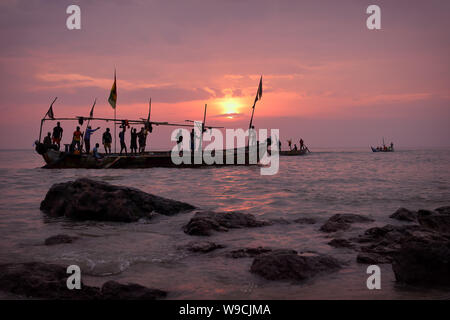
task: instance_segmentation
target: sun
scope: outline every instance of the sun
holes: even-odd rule
[[[234,114],[240,113],[239,112],[239,110],[240,104],[238,100],[234,98],[226,98],[221,102],[222,110],[223,114],[229,114],[229,116],[227,116],[227,118],[232,119]]]

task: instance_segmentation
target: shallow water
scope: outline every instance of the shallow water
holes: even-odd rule
[[[272,176],[260,176],[260,167],[231,167],[196,169],[169,169],[161,168],[129,170],[87,170],[81,169],[51,170],[41,169],[42,159],[32,151],[0,151],[0,263],[34,261],[80,265],[85,284],[99,285],[111,279],[123,282],[136,282],[146,286],[168,290],[170,299],[315,299],[366,298],[373,299],[450,298],[450,294],[447,290],[415,288],[396,284],[391,265],[382,265],[382,290],[369,291],[366,286],[366,265],[356,264],[356,254],[353,250],[332,248],[326,243],[335,237],[357,235],[372,226],[399,223],[387,217],[399,207],[433,209],[450,203],[450,149],[422,150],[402,150],[392,153],[375,154],[365,149],[349,150],[320,150],[304,157],[281,157],[279,174]],[[119,185],[133,186],[150,193],[190,203],[202,209],[245,212],[254,214],[260,219],[280,219],[293,220],[300,217],[310,217],[318,220],[314,225],[280,224],[261,228],[232,230],[226,233],[216,233],[207,239],[184,234],[181,228],[194,213],[188,213],[132,223],[75,222],[62,218],[54,219],[46,217],[39,209],[39,205],[52,183],[74,180],[79,177],[89,177]],[[249,273],[252,258],[232,259],[224,257],[225,251],[237,248],[254,246],[266,246],[324,253],[335,256],[346,264],[341,271],[300,283],[268,281]],[[335,234],[326,234],[317,230],[325,220],[335,213],[354,213],[370,216],[377,221],[367,224],[354,224],[350,230]],[[207,240],[226,245],[226,248],[206,254],[188,252],[181,247],[193,240]],[[80,236],[74,243],[52,246],[42,245],[46,238],[61,233]]]

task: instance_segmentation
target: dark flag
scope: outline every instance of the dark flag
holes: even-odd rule
[[[57,98],[56,96],[55,98],[51,104],[49,109],[47,113],[46,112],[46,116],[47,116],[51,119],[53,120],[54,118],[54,114],[53,109],[52,107]]]
[[[110,95],[108,99],[108,101],[114,110],[116,107],[117,96],[116,79],[116,72],[115,70],[114,77],[114,82],[111,89]]]
[[[260,79],[259,85],[255,99],[255,103],[254,101],[255,105],[258,100],[261,100],[262,96],[262,75]]]
[[[91,109],[90,114],[90,118],[93,118],[93,114],[95,105],[96,104],[96,100],[95,98],[94,103]]]

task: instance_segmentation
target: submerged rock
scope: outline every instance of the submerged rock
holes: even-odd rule
[[[296,281],[308,279],[319,274],[336,271],[341,267],[340,263],[334,258],[329,256],[312,254],[299,255],[294,250],[274,250],[270,252],[257,255],[252,263],[250,271],[269,280],[296,280]]]
[[[405,208],[399,208],[399,209],[395,211],[392,215],[389,216],[390,218],[398,220],[403,221],[413,222],[417,220],[417,212],[409,210]]]
[[[450,206],[444,206],[442,207],[436,208],[435,211],[441,214],[446,214],[450,215]]]
[[[251,248],[244,248],[233,250],[227,253],[227,256],[231,258],[238,259],[236,258],[254,257],[261,254],[273,251],[273,249],[265,247],[261,247]],[[291,250],[292,253],[298,253],[294,250]]]
[[[324,232],[334,232],[342,230],[346,230],[350,228],[350,223],[360,223],[373,222],[374,220],[370,218],[361,215],[353,214],[336,214],[327,220],[325,224],[321,226],[320,230]]]
[[[101,291],[103,299],[120,300],[151,300],[160,299],[166,297],[167,293],[164,291],[157,289],[152,289],[136,284],[121,284],[117,282],[113,281],[109,281],[102,285]]]
[[[149,194],[134,188],[118,186],[85,178],[75,180],[63,183],[54,184],[47,193],[45,199],[41,202],[40,209],[51,216],[64,216],[78,220],[90,220],[131,222],[136,221],[141,218],[149,218],[154,212],[165,215],[172,215],[180,212],[194,209],[193,205]]]
[[[352,248],[355,246],[349,240],[340,238],[338,239],[333,239],[327,243],[329,244],[329,245],[336,248]]]
[[[219,212],[205,211],[205,212],[197,212],[183,228],[184,232],[191,235],[210,236],[212,231],[227,231],[233,228],[245,228],[260,227],[270,225],[270,222],[257,220],[253,215],[236,212]]]
[[[450,234],[450,215],[448,214],[428,214],[424,215],[419,215],[418,220],[419,224],[423,227],[427,229],[430,229],[439,233],[441,233]]]
[[[299,218],[294,220],[295,223],[304,224],[315,224],[316,222],[316,220],[312,218]]]
[[[54,245],[66,243],[71,243],[75,240],[79,238],[77,237],[71,236],[63,234],[57,234],[59,235],[52,236],[46,239],[45,241],[45,245]]]
[[[137,284],[121,284],[114,281],[107,282],[100,288],[88,286],[81,284],[81,289],[76,289],[70,290],[67,286],[67,280],[70,275],[66,271],[66,267],[54,264],[49,264],[38,262],[30,262],[28,263],[13,263],[0,265],[0,290],[31,298],[36,298],[66,300],[129,299],[135,300],[140,299],[151,300],[166,297],[166,292],[156,289],[150,289]]]
[[[205,241],[201,241],[197,242],[191,242],[186,246],[187,250],[188,250],[192,252],[198,252],[205,253],[210,252],[217,249],[225,248],[225,246],[220,244],[217,244],[213,242]]]

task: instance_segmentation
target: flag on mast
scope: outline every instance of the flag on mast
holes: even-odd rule
[[[108,99],[108,101],[114,110],[115,109],[116,109],[117,94],[116,81],[116,70],[114,73],[114,82],[111,89],[110,95]]]
[[[261,76],[257,92],[255,99],[254,105],[259,100],[261,100],[262,96],[262,76]]]
[[[47,116],[51,119],[53,120],[54,118],[54,113],[52,107],[57,98],[56,96],[55,98],[51,104],[49,109],[46,114],[44,118]]]
[[[90,114],[90,118],[93,118],[93,114],[95,105],[96,104],[96,100],[95,98],[94,103],[91,109]]]

